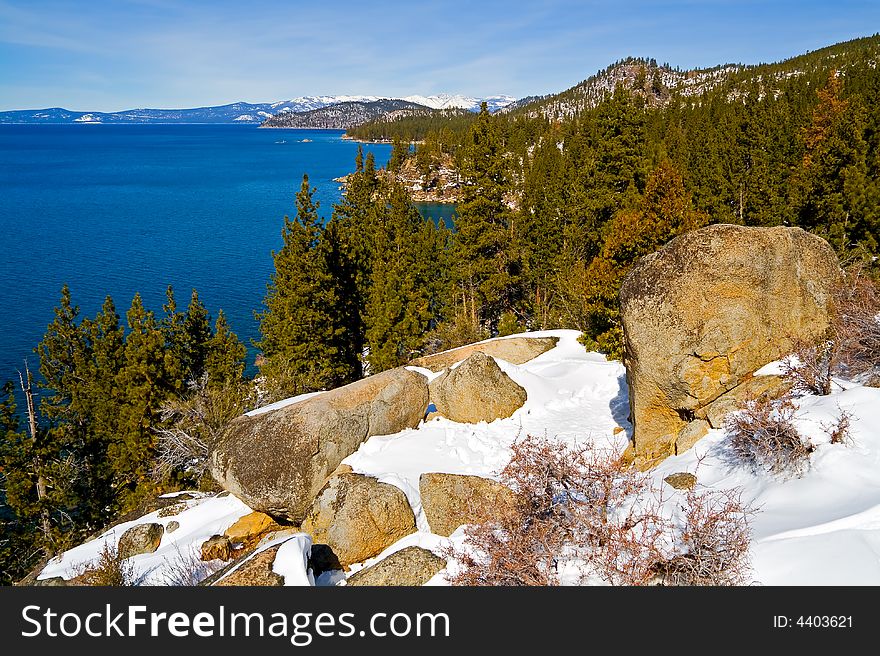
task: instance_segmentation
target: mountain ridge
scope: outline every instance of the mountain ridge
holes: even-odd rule
[[[193,124],[197,123],[258,124],[277,114],[309,112],[344,103],[400,100],[432,109],[458,108],[476,112],[484,99],[494,112],[515,101],[512,96],[498,95],[481,98],[442,93],[428,96],[412,95],[402,98],[394,98],[389,96],[335,95],[302,96],[290,99],[264,103],[235,102],[223,105],[188,108],[134,108],[115,112],[85,111],[71,110],[61,107],[1,111],[0,124],[112,123],[173,123]]]

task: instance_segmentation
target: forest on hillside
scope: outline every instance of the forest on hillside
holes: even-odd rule
[[[303,179],[292,216],[283,218],[283,246],[273,254],[275,269],[259,314],[261,363],[257,379],[244,379],[244,349],[219,313],[215,322],[194,293],[186,310],[178,309],[172,289],[162,313],[153,313],[135,296],[123,324],[111,298],[94,318],[81,316],[68,289],[63,290],[55,318],[37,349],[40,377],[7,383],[0,409],[0,471],[4,500],[0,513],[0,584],[18,580],[39,562],[166,491],[212,483],[204,474],[212,440],[229,420],[246,410],[293,395],[335,387],[408,362],[414,357],[494,336],[535,329],[577,328],[586,346],[619,358],[622,340],[617,293],[633,262],[680,234],[709,223],[800,226],[827,239],[845,261],[875,262],[880,230],[880,38],[874,36],[773,65],[741,69],[696,97],[658,88],[648,61],[636,87],[619,85],[575,112],[556,111],[579,93],[576,88],[507,113],[413,118],[387,123],[382,137],[397,140],[388,169],[400,168],[402,159],[452,156],[465,182],[453,230],[424,219],[412,205],[407,189],[377,169],[372,157],[359,154],[344,197],[322,221],[307,177]],[[406,143],[421,141],[413,154]]]

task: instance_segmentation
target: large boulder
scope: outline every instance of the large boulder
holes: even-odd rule
[[[315,499],[313,504],[302,525],[302,530],[310,534],[315,545],[322,544],[329,546],[339,563],[343,567],[366,560],[379,554],[398,540],[416,531],[415,517],[404,493],[395,486],[383,483],[372,477],[350,473],[344,473],[331,478]]]
[[[250,586],[279,587],[284,585],[284,577],[274,572],[273,567],[280,545],[266,549],[251,556],[246,557],[243,562],[230,573],[221,578],[212,584],[221,587]]]
[[[119,558],[123,559],[142,554],[153,553],[158,549],[165,531],[164,525],[156,523],[143,523],[127,529],[122,535],[119,541],[117,553]]]
[[[638,261],[623,282],[620,297],[625,343],[625,362],[630,389],[636,463],[645,468],[674,453],[677,438],[690,422],[706,418],[705,407],[748,380],[758,368],[791,352],[798,341],[819,340],[828,328],[832,287],[842,274],[835,254],[827,242],[798,228],[756,228],[728,225],[713,225],[675,238],[662,249]],[[700,424],[683,442],[688,442],[706,426]]]
[[[482,421],[490,422],[496,419],[509,417],[524,404],[527,398],[526,390],[512,380],[498,365],[493,358],[476,351],[458,366],[443,373],[430,382],[430,399],[439,415],[460,423],[476,423]]]
[[[432,532],[442,536],[450,536],[460,525],[484,522],[511,508],[515,502],[514,492],[507,487],[493,480],[476,476],[441,473],[426,473],[421,475],[419,483],[421,503]]]
[[[521,365],[554,348],[558,342],[558,337],[511,337],[486,341],[415,359],[410,364],[430,369],[431,371],[438,372],[466,359],[474,353],[479,352],[492,357],[496,357],[517,365]]]
[[[424,417],[428,402],[427,380],[421,374],[400,368],[377,374],[351,384],[277,409],[254,415],[244,415],[233,421],[221,435],[211,453],[211,473],[220,485],[256,510],[297,523],[301,521],[315,496],[321,489],[330,473],[369,436],[391,434],[417,426]]]
[[[411,546],[395,552],[374,565],[363,569],[350,576],[346,582],[346,586],[421,586],[446,567],[446,561],[428,550],[415,546]]]

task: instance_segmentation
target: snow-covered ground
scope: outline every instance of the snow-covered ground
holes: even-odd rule
[[[702,488],[712,490],[742,489],[742,500],[757,510],[751,521],[753,581],[769,585],[880,584],[880,390],[839,381],[831,396],[802,398],[797,401],[796,427],[817,447],[803,476],[787,480],[754,471],[732,460],[724,431],[714,429],[690,451],[663,461],[651,474],[658,489],[664,477],[675,472],[693,472]],[[526,404],[507,419],[487,423],[461,424],[440,417],[393,435],[372,437],[344,461],[356,472],[372,475],[403,490],[416,513],[418,530],[361,566],[367,566],[404,547],[416,545],[438,552],[451,541],[461,544],[461,528],[448,539],[430,533],[419,499],[419,476],[430,471],[496,477],[510,458],[510,445],[518,438],[528,435],[552,438],[569,445],[593,445],[599,448],[624,450],[631,431],[624,366],[595,353],[587,353],[577,341],[577,331],[531,332],[529,336],[558,336],[558,346],[519,367],[498,359],[501,369],[529,392]],[[137,521],[180,522],[179,530],[165,535],[158,552],[131,559],[145,583],[162,583],[163,564],[183,553],[193,552],[208,536],[221,532],[250,509],[232,497],[199,499],[186,502],[191,508],[174,517],[158,518],[155,512]],[[76,548],[49,564],[40,577],[71,577],[77,566],[97,557],[105,541],[117,539],[135,521],[120,525],[96,540]],[[285,547],[285,559],[277,565],[299,584],[311,582],[302,567],[304,539]],[[849,445],[832,444],[825,429],[843,410],[852,413],[851,441]],[[341,573],[320,575],[318,585],[342,583]],[[664,493],[672,502],[679,493],[666,485]],[[433,585],[445,584],[442,572],[429,581]],[[435,375],[425,369],[415,369],[430,377]]]

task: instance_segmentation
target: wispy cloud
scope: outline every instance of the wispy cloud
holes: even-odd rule
[[[685,67],[776,59],[871,31],[880,21],[880,3],[857,0],[841,0],[831,7],[819,0],[681,0],[620,2],[557,0],[518,2],[454,0],[421,3],[397,0],[374,3],[351,0],[328,2],[265,0],[257,4],[231,0],[92,0],[87,3],[58,0],[0,0],[0,109],[60,105],[92,109],[121,109],[134,106],[188,106],[244,100],[270,100],[316,93],[368,93],[392,95],[446,91],[471,94],[504,93],[520,96],[564,89],[625,55],[644,55]]]

